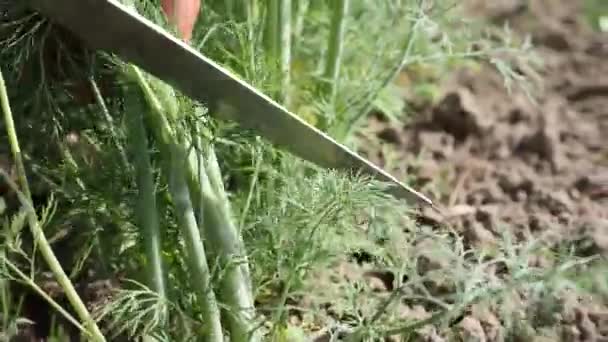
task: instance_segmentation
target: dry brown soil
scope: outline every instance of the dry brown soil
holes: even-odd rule
[[[579,16],[581,12],[580,1],[471,1],[471,10],[500,24],[507,20],[518,35],[529,34],[543,65],[536,76],[523,69],[517,71],[529,78],[534,86],[531,93],[533,100],[520,88],[515,85],[510,93],[505,87],[504,78],[490,65],[482,65],[480,69],[464,68],[455,71],[442,86],[441,101],[426,108],[410,123],[402,126],[390,123],[379,116],[372,117],[362,135],[364,151],[369,158],[382,165],[398,157],[402,162],[392,164],[391,171],[400,176],[414,177],[415,185],[444,208],[445,218],[426,210],[419,218],[420,222],[436,226],[449,222],[463,237],[469,247],[480,247],[495,244],[500,237],[500,229],[507,227],[520,242],[538,237],[548,244],[573,247],[578,256],[605,255],[608,251],[608,90],[608,36],[589,29]],[[553,338],[542,339],[538,332],[522,340],[548,341],[558,339],[565,341],[608,341],[608,308],[599,301],[586,301],[577,297],[555,312],[557,333]],[[465,340],[497,341],[496,324],[486,324],[483,318],[470,314],[459,323],[469,332]],[[542,267],[552,267],[551,263],[541,259],[537,261]],[[496,316],[488,321],[498,322]]]

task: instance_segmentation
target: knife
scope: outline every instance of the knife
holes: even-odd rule
[[[243,127],[254,131],[276,145],[299,157],[325,168],[361,172],[389,184],[388,192],[397,198],[419,204],[434,206],[431,200],[422,194],[402,183],[393,176],[309,124],[199,52],[126,6],[115,0],[29,0],[32,7],[69,30],[90,47],[112,53],[126,61],[132,63],[176,88],[186,95],[206,105],[210,113],[219,119],[236,121]]]

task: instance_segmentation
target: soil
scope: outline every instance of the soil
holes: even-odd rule
[[[608,133],[608,69],[608,35],[591,31],[581,17],[581,1],[563,0],[541,1],[468,1],[470,12],[486,17],[497,24],[507,23],[519,35],[530,34],[542,66],[536,75],[523,68],[516,68],[517,72],[531,80],[533,88],[530,97],[521,87],[513,86],[510,92],[505,88],[504,78],[489,64],[476,69],[465,66],[451,74],[442,86],[442,95],[436,104],[422,108],[413,121],[403,126],[389,122],[380,116],[373,116],[360,136],[364,154],[398,176],[416,179],[413,186],[432,197],[444,209],[443,217],[426,210],[417,220],[437,228],[447,222],[462,235],[468,247],[480,248],[498,243],[501,229],[508,228],[520,243],[536,237],[548,245],[573,247],[578,256],[608,255],[608,145],[605,140]],[[552,312],[560,317],[554,327],[562,341],[608,341],[608,308],[605,302],[587,302],[575,297],[570,304]],[[468,314],[459,323],[468,341],[498,341],[500,323],[490,324],[483,320],[498,321],[490,312],[484,316]],[[524,340],[542,341],[543,336],[537,331]],[[538,260],[539,265],[551,267],[550,261]],[[386,162],[395,159],[404,161],[396,164]],[[436,340],[427,335],[423,340]],[[554,336],[545,341],[558,339]]]

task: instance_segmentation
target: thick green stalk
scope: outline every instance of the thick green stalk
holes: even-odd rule
[[[279,0],[279,27],[280,31],[279,35],[280,41],[279,45],[280,49],[280,62],[281,90],[280,99],[285,107],[289,107],[289,89],[290,85],[291,47],[292,26],[291,22],[292,16],[292,9],[291,0]]]
[[[344,43],[344,37],[346,17],[348,12],[349,0],[334,0],[331,5],[332,9],[332,15],[330,33],[327,55],[325,66],[324,77],[328,83],[326,90],[330,97],[331,102],[333,103],[335,98],[339,77],[340,68]]]
[[[309,9],[314,12],[320,12],[325,10],[325,6],[327,3],[327,1],[319,0],[314,0],[313,2],[312,0],[309,6]],[[334,0],[330,0],[328,1],[332,1]]]
[[[279,12],[279,0],[266,0],[265,30],[264,34],[264,38],[265,50],[268,55],[269,62],[276,61],[278,57],[278,49],[279,39],[278,34],[279,18],[278,20]]]
[[[130,141],[134,162],[138,192],[136,212],[138,217],[138,222],[144,238],[144,247],[146,255],[146,274],[150,288],[154,291],[162,298],[166,297],[165,280],[161,255],[162,249],[161,236],[152,168],[148,147],[148,141],[142,113],[144,109],[141,104],[140,99],[136,96],[128,96],[127,101],[131,102],[126,108],[133,109],[132,113],[128,113],[127,121]]]
[[[186,242],[188,253],[188,260],[193,270],[193,282],[194,288],[198,288],[203,310],[203,316],[207,324],[205,331],[206,341],[223,341],[223,337],[220,314],[214,292],[212,288],[209,268],[205,251],[196,219],[190,196],[188,185],[184,176],[183,167],[187,160],[186,154],[181,144],[177,143],[173,143],[169,147],[171,151],[171,157],[168,161],[166,168],[169,174],[169,188],[171,193],[179,224]]]
[[[205,162],[206,177],[202,177],[202,202],[205,214],[204,231],[206,237],[219,264],[222,271],[220,298],[226,306],[225,315],[229,325],[231,341],[241,342],[260,341],[259,332],[254,331],[255,323],[255,314],[254,301],[247,257],[243,241],[232,216],[229,200],[223,186],[221,174],[214,151],[213,147],[209,145]]]
[[[71,304],[88,332],[95,341],[105,341],[104,337],[96,323],[88,311],[85,305],[77,293],[73,285],[58,261],[39,223],[35,210],[28,210],[28,223],[35,241],[40,250],[43,257],[65,294]],[[3,75],[0,69],[0,102],[2,102],[2,109],[12,153],[16,163],[19,180],[25,199],[28,203],[33,203],[26,175],[16,131]]]
[[[195,175],[193,169],[188,161],[185,147],[174,133],[165,115],[162,105],[156,97],[139,69],[135,66],[129,65],[128,73],[139,84],[149,103],[151,110],[147,111],[148,122],[151,123],[152,132],[160,150],[165,173],[168,178],[169,188],[174,204],[179,225],[186,242],[188,258],[193,270],[192,282],[194,288],[199,290],[199,299],[207,325],[205,332],[206,341],[218,342],[223,341],[223,337],[219,311],[215,295],[211,287],[210,276],[205,250],[197,224],[193,208],[197,208],[191,199],[188,184],[185,178],[192,179]]]
[[[255,24],[257,21],[257,14],[258,4],[251,1],[245,1],[245,15],[247,23],[247,34],[248,46],[249,68],[252,73],[256,70],[256,48],[257,44],[256,37]]]
[[[227,214],[228,221],[231,227],[229,232],[232,236],[234,243],[242,257],[246,257],[246,254],[244,242],[240,233],[240,229],[237,229],[233,222],[233,218],[231,212],[230,202],[224,188],[220,169],[214,149],[211,145],[208,150],[207,163],[208,176],[211,184],[216,191],[220,199],[224,205],[224,210]],[[242,269],[245,270],[245,277],[244,281],[251,288],[251,282],[249,268],[249,263],[242,263]],[[253,305],[253,300],[251,300],[251,304]]]
[[[145,79],[140,70],[136,66],[130,65],[127,72],[141,88],[148,103],[151,108],[145,120],[150,126],[155,139],[159,143],[161,150],[161,154],[168,156],[171,152],[168,150],[162,151],[163,148],[166,148],[176,141],[177,135],[166,116],[167,111],[161,102],[153,89]],[[199,179],[195,159],[190,159],[190,162],[184,165],[184,170],[191,193],[191,200],[194,208],[200,208],[200,203],[201,193]],[[188,150],[183,143],[182,148],[186,151]],[[159,86],[155,89],[161,89]]]
[[[250,275],[244,244],[240,232],[234,223],[231,213],[230,202],[224,189],[220,169],[212,146],[206,146],[207,156],[203,152],[204,148],[199,136],[192,135],[192,143],[196,148],[190,149],[189,162],[197,177],[198,188],[191,188],[191,193],[198,191],[201,197],[200,215],[205,220],[199,219],[199,225],[209,247],[209,258],[218,264],[221,273],[219,297],[225,308],[223,315],[229,326],[231,341],[259,341],[260,337],[258,331],[253,331],[255,315],[254,301]]]
[[[231,19],[233,19],[235,18],[234,13],[234,4],[233,0],[224,0],[226,12],[228,13],[228,17]]]
[[[310,0],[296,0],[295,20],[293,32],[295,37],[299,37],[302,33],[304,25],[304,20],[310,4]]]
[[[227,309],[227,320],[232,341],[260,341],[257,332],[253,332],[255,313],[249,271],[243,242],[232,218],[228,199],[224,190],[218,165],[213,150],[209,150],[209,155],[199,167],[200,158],[192,153],[187,154],[186,139],[180,140],[173,133],[167,120],[163,118],[162,105],[149,88],[138,69],[136,75],[154,109],[159,109],[151,111],[154,130],[163,155],[169,155],[174,158],[167,173],[171,175],[170,187],[180,219],[180,223],[188,240],[196,242],[188,247],[191,252],[190,260],[199,264],[193,265],[195,271],[206,267],[205,252],[201,241],[199,245],[201,230],[209,243],[211,254],[219,259],[223,273],[220,296]],[[202,229],[198,230],[194,208],[202,208],[202,212],[197,210],[198,222]],[[215,315],[217,311],[211,311],[208,315]],[[214,294],[209,288],[208,293]]]
[[[186,142],[190,144],[191,147],[188,151],[188,167],[196,177],[193,179],[189,179],[189,185],[191,198],[195,197],[200,198],[202,193],[201,182],[200,180],[205,177],[204,172],[204,162],[203,157],[200,151],[202,151],[202,139],[198,127],[198,123],[195,123],[191,130],[190,135],[186,139],[190,138],[190,141],[186,140]],[[203,223],[204,209],[200,200],[193,204],[196,211],[195,214],[199,227],[199,232]]]

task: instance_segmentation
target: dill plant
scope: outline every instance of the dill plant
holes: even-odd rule
[[[381,194],[382,184],[322,170],[284,154],[230,123],[213,121],[198,104],[184,98],[163,82],[102,54],[96,63],[87,64],[93,73],[107,72],[124,84],[125,93],[97,92],[113,121],[98,115],[110,129],[109,139],[102,139],[99,130],[95,132],[101,151],[108,150],[108,156],[120,156],[121,144],[130,143],[135,169],[122,170],[108,158],[120,186],[131,189],[136,186],[140,205],[137,210],[125,209],[119,197],[138,203],[133,191],[115,190],[113,194],[102,196],[103,190],[110,183],[107,178],[98,179],[95,167],[74,161],[82,194],[70,198],[74,206],[109,207],[104,218],[118,225],[116,240],[110,240],[105,247],[122,251],[110,264],[114,271],[137,270],[145,253],[147,287],[122,288],[112,303],[102,308],[100,318],[126,327],[133,335],[168,336],[172,339],[191,340],[204,336],[211,341],[222,341],[226,333],[235,341],[246,341],[257,327],[259,313],[269,326],[265,338],[281,339],[289,329],[290,300],[303,294],[307,277],[357,248],[378,250],[387,259],[400,248],[378,247],[377,242],[388,240],[386,236],[399,236],[403,223],[397,218],[408,213],[401,204]],[[399,93],[385,93],[399,72],[426,57],[458,55],[431,42],[441,31],[443,8],[432,10],[422,0],[384,1],[362,0],[320,1],[292,0],[244,1],[206,0],[192,40],[192,45],[343,142],[349,140],[367,114],[387,98],[400,102]],[[359,340],[377,331],[378,335],[409,330],[427,321],[401,327],[383,311],[352,330],[351,340]],[[13,64],[22,57],[16,46],[45,44],[44,19],[29,27],[37,33],[9,39]],[[53,102],[51,119],[70,125],[80,113],[69,100],[61,103]],[[142,0],[131,2],[142,14],[167,27],[156,3]],[[51,101],[62,86],[45,80],[36,93]],[[372,218],[378,228],[363,232],[357,217]],[[132,236],[146,237],[145,248],[139,248]],[[99,221],[102,210],[87,210],[86,214]],[[437,321],[445,318],[447,310],[439,310]],[[391,256],[395,265],[404,259]],[[39,76],[45,78],[47,70],[40,70]],[[254,298],[261,304],[253,310]],[[96,258],[110,259],[100,252]],[[70,57],[68,48],[60,51]],[[168,261],[164,270],[161,259]],[[469,265],[458,270],[470,271]]]

